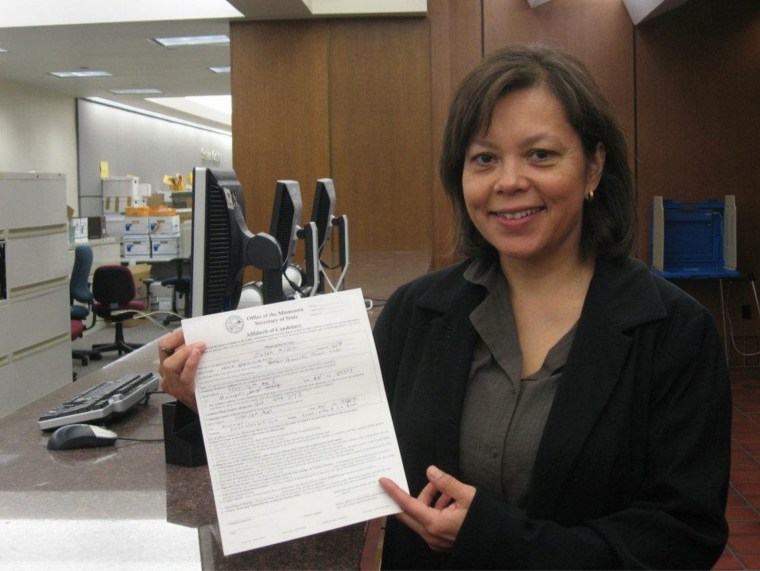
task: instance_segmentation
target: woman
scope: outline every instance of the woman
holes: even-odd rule
[[[598,88],[579,62],[548,47],[510,47],[490,54],[463,82],[452,104],[443,144],[441,176],[461,222],[459,249],[469,260],[401,288],[388,303],[374,328],[389,399],[413,499],[385,478],[380,482],[405,511],[396,521],[388,521],[384,567],[557,568],[710,568],[723,551],[727,533],[724,515],[729,463],[730,395],[725,362],[711,317],[696,302],[628,257],[635,231],[635,204],[624,139]]]
[[[379,481],[404,512],[388,521],[383,554],[384,568],[566,568],[710,568],[721,554],[728,534],[724,516],[729,466],[730,394],[726,367],[714,323],[705,309],[671,284],[652,275],[643,264],[629,258],[636,223],[634,197],[623,135],[593,80],[577,60],[545,46],[508,47],[490,54],[463,82],[452,104],[443,144],[441,176],[460,220],[459,249],[466,261],[422,277],[399,289],[387,303],[375,327],[376,343],[411,496],[384,477]],[[201,351],[191,347],[175,358],[162,361],[166,389],[192,405],[191,382]]]

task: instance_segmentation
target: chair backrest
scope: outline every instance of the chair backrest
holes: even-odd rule
[[[133,300],[135,298],[136,292],[133,276],[129,268],[119,265],[106,265],[97,268],[93,276],[93,292],[94,298],[98,303],[105,304],[123,304]]]
[[[81,303],[89,303],[93,300],[93,295],[89,288],[89,277],[93,261],[93,253],[91,247],[86,245],[78,245],[75,249],[75,256],[70,281],[70,298]]]
[[[176,273],[176,277],[180,278],[185,277],[190,278],[191,271],[190,270],[190,259],[186,257],[181,257],[179,258],[174,258],[170,261],[175,264]],[[184,274],[183,270],[186,266],[187,270]]]

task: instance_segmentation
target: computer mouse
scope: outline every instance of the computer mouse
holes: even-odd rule
[[[97,426],[86,424],[68,424],[60,427],[54,431],[48,440],[47,448],[51,450],[59,450],[113,445],[117,438],[117,434],[107,429]]]

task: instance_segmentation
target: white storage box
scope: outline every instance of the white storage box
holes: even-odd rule
[[[88,240],[88,219],[83,217],[77,217],[71,219],[70,223],[72,227],[73,233],[73,240],[77,243],[84,242]]]
[[[179,247],[180,237],[178,236],[154,235],[156,234],[150,236],[151,246],[151,255],[154,257],[179,257]]]
[[[102,180],[102,193],[103,197],[120,197],[131,198],[137,200],[142,197],[141,191],[139,187],[139,177],[124,176],[126,177],[109,177]]]
[[[124,223],[124,236],[133,235],[145,235],[150,233],[150,222],[151,218],[147,216],[132,216],[134,217],[125,216]]]
[[[125,258],[135,257],[144,258],[150,257],[150,239],[148,235],[125,235],[122,239],[122,253]]]
[[[147,200],[148,196],[149,198],[152,193],[151,186],[149,183],[138,183],[138,191],[141,199]]]
[[[180,257],[190,258],[192,250],[192,220],[185,220],[181,222],[180,254]]]
[[[105,217],[105,227],[107,236],[115,236],[120,237],[124,235],[125,231],[125,215],[118,215],[110,214]]]
[[[104,215],[108,215],[112,214],[117,215],[123,215],[127,208],[145,206],[146,204],[144,199],[136,199],[129,197],[103,197],[103,209]]]
[[[170,215],[168,216],[150,216],[150,230],[151,234],[157,234],[167,236],[179,236],[180,232],[180,215]]]

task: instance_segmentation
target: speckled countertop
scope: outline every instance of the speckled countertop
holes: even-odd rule
[[[155,370],[157,350],[155,342],[7,416],[0,420],[0,550],[4,564],[28,566],[65,564],[77,569],[98,568],[103,569],[145,565],[163,569],[359,569],[367,524],[358,524],[292,541],[227,557],[222,552],[208,467],[189,468],[165,464],[163,442],[136,442],[120,440],[110,447],[49,451],[46,446],[49,434],[38,429],[38,416],[62,401],[102,381],[127,373]],[[153,395],[146,406],[139,405],[133,412],[108,426],[122,437],[150,440],[163,438],[161,403],[172,400],[166,395]]]

